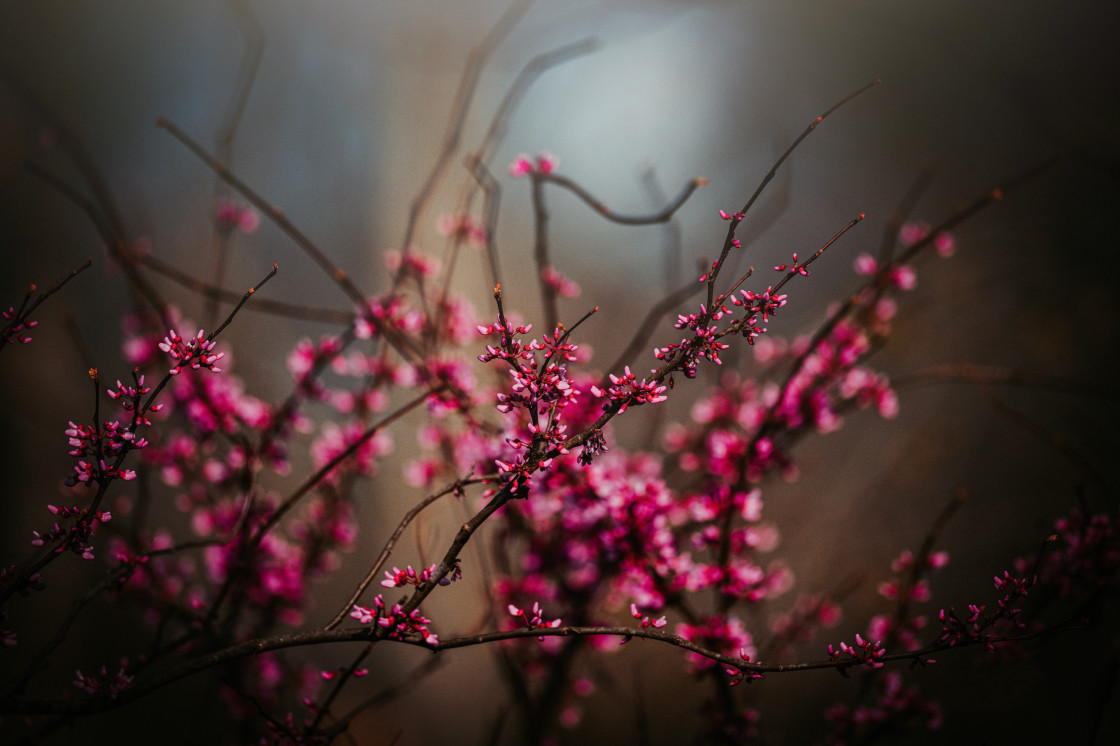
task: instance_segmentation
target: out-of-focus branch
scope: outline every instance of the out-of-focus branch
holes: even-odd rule
[[[532,178],[555,184],[568,190],[577,196],[596,212],[609,221],[626,225],[646,225],[664,223],[671,220],[676,211],[680,209],[696,189],[706,186],[709,182],[706,178],[698,177],[689,181],[673,200],[658,212],[652,214],[631,216],[617,213],[613,211],[575,182],[563,176],[553,173],[534,173]]]
[[[196,155],[205,165],[242,195],[281,229],[286,234],[333,279],[354,303],[360,306],[364,305],[366,296],[355,284],[345,271],[336,266],[316,244],[288,219],[281,207],[272,205],[231,171],[226,164],[217,159],[174,123],[160,116],[156,121],[157,126],[166,130]]]
[[[432,169],[410,206],[407,225],[401,248],[403,252],[409,252],[418,225],[438,185],[445,173],[461,138],[463,124],[484,64],[498,44],[506,37],[532,4],[534,0],[518,0],[506,10],[484,39],[470,53],[465,64],[462,78],[452,105],[444,140]],[[399,272],[394,284],[399,282],[402,276]]]

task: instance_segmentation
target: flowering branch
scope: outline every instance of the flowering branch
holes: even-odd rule
[[[697,177],[689,181],[677,196],[659,211],[648,215],[624,215],[614,212],[604,203],[594,197],[582,187],[570,179],[551,171],[545,172],[535,171],[531,173],[533,180],[555,184],[572,192],[596,212],[609,221],[625,225],[649,225],[669,222],[696,190],[709,184],[708,179],[701,177]]]
[[[808,137],[825,119],[844,105],[868,90],[881,83],[881,79],[877,79],[858,89],[841,100],[811,122],[778,159],[763,178],[741,210],[731,215],[721,212],[721,217],[729,221],[728,231],[719,257],[713,265],[713,270],[707,276],[707,286],[708,290],[707,303],[708,308],[713,305],[715,293],[714,286],[715,281],[732,248],[737,246],[735,234],[738,227],[778,170],[804,139]]]
[[[139,681],[116,697],[83,699],[0,701],[0,714],[27,715],[88,714],[121,707],[167,685],[223,664],[275,650],[325,644],[352,642],[368,642],[382,627],[361,627],[339,630],[320,630],[253,640],[200,656],[144,681]],[[576,626],[535,626],[460,637],[429,644],[422,639],[398,638],[396,642],[425,648],[434,652],[521,638],[600,636],[647,639],[672,645],[745,674],[776,674],[825,669],[840,669],[852,665],[850,661],[829,659],[795,664],[763,664],[724,654],[697,644],[686,638],[650,627]],[[962,649],[973,646],[1030,641],[1063,631],[1080,628],[1081,624],[1072,623],[1018,635],[961,640],[951,647]],[[903,661],[915,663],[949,647],[943,644],[934,644],[917,651],[878,655],[877,660],[883,664]]]
[[[533,0],[520,0],[509,6],[482,41],[472,49],[464,66],[463,73],[448,120],[448,127],[432,170],[409,208],[408,222],[402,244],[404,251],[409,251],[418,225],[425,209],[448,166],[452,155],[457,148],[461,135],[463,122],[485,62],[494,50],[516,25],[532,4]]]
[[[32,295],[37,291],[37,286],[32,284],[24,298],[18,311],[14,307],[2,312],[3,319],[7,321],[0,333],[0,352],[10,345],[18,343],[23,344],[28,344],[31,340],[24,332],[36,326],[37,322],[28,320],[29,316],[37,309],[39,305],[49,297],[60,290],[66,283],[91,266],[92,262],[91,258],[87,258],[86,262],[55,281],[44,291],[39,292],[35,300],[31,301]]]
[[[463,488],[469,485],[492,480],[493,476],[470,479],[460,479],[421,501],[407,512],[391,535],[368,573],[338,613],[323,629],[328,631],[334,629],[347,618],[351,609],[372,582],[389,557],[397,542],[407,526],[425,509],[442,497],[451,494],[461,497]]]
[[[347,324],[353,322],[354,312],[309,306],[262,298],[256,300],[250,310],[282,317],[335,324]],[[140,264],[211,301],[220,301],[234,304],[243,298],[243,294],[202,281],[165,263],[151,255],[138,258]]]
[[[163,117],[156,119],[156,126],[167,131],[184,145],[220,178],[232,187],[271,220],[317,263],[324,272],[335,281],[354,303],[361,305],[367,296],[354,283],[347,273],[335,265],[318,246],[297,227],[286,215],[282,207],[272,205],[230,170],[228,166],[216,158],[174,123]]]
[[[86,213],[140,302],[125,322],[124,354],[133,373],[104,391],[92,358],[93,422],[77,417],[66,428],[72,487],[92,487],[82,505],[47,505],[55,525],[34,532],[32,561],[0,568],[0,602],[44,588],[40,570],[64,552],[94,560],[95,529],[114,565],[76,599],[52,638],[24,655],[0,687],[0,713],[47,715],[40,735],[79,714],[121,707],[177,680],[215,668],[233,718],[278,743],[324,743],[343,733],[360,711],[414,685],[446,656],[433,656],[392,692],[369,698],[340,717],[335,710],[363,676],[378,643],[400,643],[431,652],[502,642],[493,648],[529,742],[538,743],[579,720],[579,699],[593,691],[601,670],[583,654],[642,640],[678,648],[709,699],[705,722],[718,742],[747,743],[759,714],[730,687],[780,673],[829,668],[844,674],[866,668],[854,704],[825,714],[835,741],[869,738],[914,716],[933,729],[940,711],[903,681],[899,661],[928,666],[942,650],[980,646],[1007,653],[1016,643],[1076,626],[1041,620],[1049,598],[1075,597],[1078,617],[1090,617],[1120,576],[1113,516],[1090,508],[1091,496],[1055,526],[1063,550],[1016,562],[994,577],[996,600],[917,613],[932,594],[930,578],[949,558],[933,548],[964,493],[943,510],[916,552],[901,551],[877,591],[891,603],[842,642],[819,646],[823,661],[794,648],[838,623],[853,580],[781,607],[775,599],[795,585],[791,569],[773,554],[780,531],[764,519],[762,491],[771,479],[797,476],[796,445],[813,433],[837,430],[848,410],[873,406],[887,419],[898,411],[897,383],[864,363],[889,337],[896,292],[914,287],[917,254],[931,244],[942,257],[953,253],[951,229],[1042,169],[1042,165],[959,210],[935,230],[906,218],[930,180],[921,175],[887,218],[881,251],[855,259],[862,286],[814,332],[789,342],[767,332],[768,321],[793,299],[787,287],[865,217],[861,212],[818,248],[770,266],[781,276],[754,289],[754,267],[716,281],[749,237],[736,233],[785,162],[820,122],[879,81],[859,89],[814,119],[774,163],[739,211],[719,214],[729,224],[714,262],[701,261],[699,280],[675,291],[679,257],[666,257],[665,297],[654,303],[605,372],[580,367],[579,331],[598,308],[563,324],[558,300],[580,292],[553,264],[546,184],[567,190],[608,221],[626,225],[670,224],[704,179],[692,179],[675,198],[651,195],[649,215],[620,215],[565,175],[549,153],[514,158],[508,176],[529,176],[542,326],[538,335],[504,303],[497,249],[502,175],[491,164],[515,108],[541,72],[597,47],[588,39],[535,56],[518,74],[465,163],[464,184],[434,228],[446,238],[442,262],[422,251],[423,221],[459,149],[483,66],[529,8],[530,0],[516,0],[468,58],[433,165],[410,204],[403,244],[383,257],[392,279],[386,292],[372,296],[290,220],[233,171],[233,143],[261,58],[262,26],[241,0],[233,4],[245,42],[234,92],[212,153],[164,118],[157,123],[199,158],[215,181],[213,273],[208,283],[147,254],[144,240],[131,245],[104,179],[69,131],[64,146],[83,180],[77,189],[34,163],[28,170]],[[317,340],[301,339],[285,360],[291,392],[271,403],[255,398],[231,371],[233,355],[214,341],[277,269],[240,297],[221,287],[230,239],[256,228],[261,212],[328,274],[355,308],[346,313],[272,300],[247,308],[342,326]],[[339,568],[343,552],[362,547],[356,519],[359,500],[380,500],[378,474],[398,432],[425,413],[399,475],[418,490],[378,552],[356,560],[368,571],[327,606],[337,611],[320,628],[292,634],[313,610],[312,583]],[[66,675],[64,696],[39,700],[47,665],[98,597],[136,605],[152,634],[126,653]],[[187,321],[149,286],[153,271],[204,297],[211,317],[222,301],[236,306],[209,336]],[[401,560],[402,537],[449,494],[466,510],[434,556],[418,531],[414,559]],[[496,309],[482,321],[459,288],[472,249],[485,250]],[[684,394],[673,380],[728,361],[684,418],[662,403]],[[308,656],[270,655],[289,647],[357,642],[340,664],[316,671]],[[1008,408],[984,387],[1021,382],[1011,375],[959,366],[932,374],[974,382],[1001,412]],[[654,404],[645,432],[616,444],[607,426],[618,414]],[[462,605],[428,605],[431,593],[470,575],[445,596],[483,589],[476,618],[465,618]],[[5,341],[24,341],[29,314],[48,293],[6,313]],[[20,629],[0,610],[0,649],[25,645]],[[737,336],[753,347],[754,367],[728,359]],[[308,453],[313,466],[289,478],[289,451]],[[654,325],[674,311],[673,331],[654,348]],[[103,393],[125,413],[117,421],[101,413]],[[475,538],[491,542],[494,557],[465,549]],[[901,383],[921,386],[931,374],[922,370]],[[651,347],[656,361],[644,369],[638,352]],[[703,304],[677,308],[703,288]],[[166,371],[148,386],[143,372]],[[171,536],[192,530],[197,542]]]

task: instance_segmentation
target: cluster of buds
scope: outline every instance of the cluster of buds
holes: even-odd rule
[[[784,272],[788,271],[791,275],[796,274],[806,277],[810,275],[804,263],[798,265],[798,258],[796,252],[792,254],[792,260],[793,264],[789,265],[782,263],[774,267],[774,270],[780,272]]]
[[[566,363],[576,360],[577,346],[567,341],[567,334],[557,329],[550,335],[523,344],[517,337],[530,332],[532,325],[513,326],[500,310],[500,286],[494,294],[499,300],[499,323],[477,326],[477,331],[484,336],[499,335],[498,346],[486,345],[486,353],[477,358],[483,363],[501,359],[509,364],[513,383],[508,393],[497,393],[497,409],[504,414],[524,413],[528,420],[519,426],[524,428],[523,437],[512,436],[505,439],[517,455],[507,459],[497,458],[493,461],[518,498],[528,496],[528,484],[533,471],[550,467],[552,459],[538,459],[538,455],[547,448],[556,448],[561,455],[568,452],[563,446],[568,426],[561,422],[563,410],[578,400],[579,390],[570,384]]]
[[[378,626],[387,630],[386,638],[400,640],[412,639],[418,636],[424,642],[433,646],[438,645],[438,637],[427,628],[432,621],[425,617],[416,609],[406,614],[401,604],[396,604],[387,612],[382,596],[378,595],[375,599],[372,607],[366,607],[355,604],[349,615],[365,626],[373,622]]]
[[[607,397],[610,401],[602,406],[604,410],[613,405],[617,405],[619,413],[625,412],[628,407],[632,405],[636,406],[649,403],[657,403],[665,401],[667,397],[664,393],[668,387],[660,384],[655,380],[651,381],[644,379],[639,381],[627,365],[621,377],[610,374],[609,378],[613,385],[605,391],[596,386],[591,387],[591,393],[597,398]]]
[[[186,341],[171,329],[169,334],[159,346],[167,354],[177,363],[168,371],[172,375],[178,375],[184,366],[188,366],[196,370],[202,368],[215,372],[222,371],[214,365],[223,357],[224,353],[212,354],[216,342],[205,340],[204,331],[200,329],[195,337]]]
[[[45,533],[33,531],[32,546],[40,547],[49,544],[56,545],[53,551],[57,554],[69,550],[88,560],[95,558],[90,538],[96,524],[109,522],[112,517],[109,511],[96,511],[92,512],[76,507],[59,507],[48,505],[48,509],[51,513],[64,519],[73,517],[74,523],[68,528],[62,528],[57,522]]]
[[[385,571],[385,578],[381,583],[383,587],[392,588],[408,586],[420,586],[430,582],[437,572],[437,566],[433,565],[419,572],[410,566],[401,571],[398,567],[393,567],[392,571]],[[461,578],[461,569],[457,564],[452,571],[439,580],[439,584],[445,586]]]
[[[122,661],[122,665],[116,674],[109,675],[106,666],[102,666],[99,673],[88,676],[82,674],[81,670],[77,670],[73,684],[79,689],[89,695],[101,695],[112,699],[118,696],[131,685],[133,678],[125,673],[125,666],[128,661]]]
[[[728,686],[735,686],[744,682],[751,683],[755,680],[766,678],[763,674],[741,669],[731,666],[727,666],[724,670],[727,675],[733,677]],[[751,662],[751,656],[746,650],[739,650],[739,657],[746,663]]]
[[[120,468],[120,461],[129,450],[147,448],[148,441],[136,433],[136,427],[152,425],[146,414],[160,411],[163,405],[151,405],[144,411],[140,406],[140,398],[152,390],[144,384],[144,376],[134,371],[135,386],[127,386],[117,379],[115,388],[107,390],[108,396],[115,401],[119,401],[123,409],[130,414],[131,426],[125,428],[117,420],[104,422],[100,432],[94,427],[69,421],[69,427],[65,431],[70,449],[67,454],[80,460],[73,468],[74,473],[68,476],[66,484],[71,487],[80,484],[101,484],[113,479],[131,480],[136,478],[135,471]],[[104,460],[109,455],[116,457],[116,463],[111,465]],[[96,380],[98,370],[90,369],[90,377]]]
[[[3,340],[4,344],[13,344],[17,343],[24,344],[30,343],[33,339],[22,332],[37,326],[38,322],[24,320],[20,313],[15,310],[13,306],[7,310],[0,312],[0,316],[9,323],[3,328]]]
[[[848,654],[856,663],[865,665],[872,669],[882,668],[885,664],[880,660],[887,652],[881,646],[881,641],[870,642],[857,633],[855,637],[855,645],[850,645],[841,641],[837,650],[832,644],[828,645],[827,652],[831,660],[838,660],[842,654]],[[840,672],[845,673],[844,668],[839,668]]]
[[[665,627],[667,624],[666,616],[663,615],[656,619],[651,619],[651,617],[642,613],[635,603],[631,603],[630,608],[630,612],[633,617],[638,620],[640,628],[645,629],[652,627],[658,629]]]
[[[107,394],[113,401],[120,401],[121,407],[127,412],[136,412],[134,420],[136,425],[152,426],[150,421],[145,414],[158,412],[163,408],[163,404],[154,404],[144,411],[140,410],[139,401],[142,396],[151,392],[151,387],[144,385],[145,377],[136,370],[134,374],[134,386],[126,386],[118,379],[116,383],[116,388],[107,390]]]
[[[520,618],[529,629],[552,628],[556,628],[560,626],[562,622],[561,618],[557,618],[550,621],[544,621],[544,611],[540,606],[539,602],[534,602],[531,612],[520,608],[512,604],[507,605],[508,613],[515,618]],[[541,636],[537,638],[542,641],[545,637]]]
[[[519,178],[527,175],[536,174],[548,175],[554,172],[559,163],[559,158],[545,151],[541,151],[534,160],[526,154],[519,154],[509,166],[509,175],[514,178]]]

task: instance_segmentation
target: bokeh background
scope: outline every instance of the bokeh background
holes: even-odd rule
[[[799,447],[801,481],[768,489],[766,511],[782,530],[781,552],[804,590],[828,589],[853,574],[864,578],[835,637],[848,640],[880,606],[873,589],[900,548],[916,548],[941,507],[963,486],[971,498],[942,536],[954,561],[935,585],[936,603],[961,605],[990,596],[989,579],[1015,556],[1031,555],[1082,484],[1092,505],[1114,507],[1119,301],[1111,274],[1120,210],[1120,62],[1112,44],[1120,14],[1115,2],[976,2],[574,0],[533,5],[489,60],[465,125],[463,148],[474,146],[515,75],[535,55],[592,36],[598,49],[544,73],[523,99],[493,160],[500,172],[519,152],[558,154],[562,170],[621,213],[649,212],[648,171],[670,196],[695,175],[711,180],[679,213],[675,287],[717,252],[724,228],[716,210],[738,208],[800,129],[841,97],[876,77],[885,82],[827,120],[786,163],[746,228],[753,241],[747,261],[762,269],[814,249],[860,210],[870,218],[820,261],[770,329],[789,336],[813,330],[831,303],[857,286],[850,262],[859,251],[878,249],[883,220],[926,168],[933,177],[913,216],[936,223],[957,207],[1057,152],[1058,165],[961,229],[955,258],[921,264],[918,288],[903,302],[894,343],[876,362],[892,375],[963,361],[1063,379],[1069,387],[999,390],[1000,399],[1033,422],[1034,433],[999,412],[973,386],[948,384],[906,391],[896,421],[854,414],[841,434],[809,439]],[[6,518],[0,528],[5,557],[19,557],[69,465],[61,434],[68,419],[88,416],[88,356],[112,378],[124,373],[116,347],[127,294],[84,214],[27,171],[27,160],[73,179],[50,141],[53,124],[31,100],[44,104],[81,135],[116,199],[129,234],[166,262],[204,279],[209,271],[216,181],[202,164],[153,122],[164,115],[208,147],[217,148],[249,41],[260,40],[264,52],[230,152],[234,170],[289,217],[370,293],[388,286],[380,254],[402,242],[410,203],[436,157],[467,56],[509,4],[487,0],[198,2],[42,0],[0,3],[0,303],[16,306],[31,282],[44,286],[91,255],[95,265],[39,311],[34,343],[0,359]],[[941,738],[1087,736],[1083,706],[1114,649],[1073,637],[1032,663],[987,671],[952,657],[921,675],[949,714]],[[554,262],[584,289],[560,311],[570,321],[594,304],[603,310],[582,329],[602,366],[667,286],[664,227],[626,228],[603,222],[567,193],[551,192]],[[361,723],[361,743],[424,744],[479,740],[505,697],[484,649],[457,652],[437,677]],[[677,652],[634,645],[608,662],[618,668],[568,743],[633,742],[638,711],[649,720],[655,743],[676,743],[698,724]],[[258,232],[235,242],[225,285],[245,289],[279,263],[268,297],[341,309],[348,305],[334,285],[277,229],[265,220]],[[236,371],[262,399],[287,392],[282,360],[296,339],[332,332],[331,326],[277,319],[248,310],[226,334]],[[795,744],[819,736],[821,707],[851,695],[834,672],[767,680],[751,694],[773,728]],[[528,188],[501,175],[503,216],[497,236],[507,303],[531,321],[539,311],[532,275]],[[361,519],[373,547],[415,498],[388,475],[375,484]],[[435,218],[450,209],[466,177],[458,156],[416,238],[421,247],[439,252]],[[455,279],[485,317],[490,282],[480,260]],[[369,562],[359,555],[324,589],[323,616]],[[403,679],[420,660],[410,651],[385,655],[377,684]],[[202,300],[157,279],[189,316],[210,327]],[[83,647],[92,659],[116,657],[111,633],[94,627]],[[451,597],[427,610],[438,622],[471,612],[470,600]],[[1099,473],[1093,480],[1044,441],[1055,434]],[[207,690],[189,686],[158,701],[205,703]],[[98,734],[135,726],[132,715],[101,718]],[[432,545],[449,537],[455,514],[427,528]],[[206,717],[183,726],[182,743],[205,738]],[[635,443],[648,422],[636,417],[615,435]],[[687,417],[687,394],[670,408],[671,417]]]

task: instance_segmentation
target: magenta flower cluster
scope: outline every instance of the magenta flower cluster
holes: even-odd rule
[[[385,631],[384,634],[390,639],[401,640],[418,639],[432,647],[439,643],[438,636],[427,628],[432,622],[415,609],[410,612],[405,612],[401,604],[394,604],[392,608],[387,610],[380,594],[374,600],[373,607],[366,607],[355,604],[349,615],[363,625],[374,624]]]
[[[203,330],[199,330],[195,337],[185,341],[172,329],[167,337],[159,345],[160,349],[169,355],[176,363],[170,370],[171,375],[178,375],[184,366],[188,366],[196,370],[204,368],[213,372],[221,372],[214,364],[223,357],[224,353],[212,354],[216,343],[205,338]]]
[[[29,344],[33,339],[24,332],[37,326],[38,322],[24,319],[21,314],[12,306],[8,310],[0,311],[0,315],[6,323],[3,329],[3,344]]]
[[[475,190],[435,223],[447,253],[439,260],[421,250],[418,218],[398,249],[384,253],[385,283],[371,295],[276,209],[256,212],[265,202],[214,159],[211,167],[249,202],[221,198],[212,214],[221,243],[256,231],[263,215],[296,241],[345,293],[345,311],[275,302],[270,312],[335,322],[332,332],[297,341],[286,356],[286,396],[265,402],[216,346],[218,336],[271,276],[248,291],[215,333],[181,337],[174,329],[197,328],[170,303],[156,302],[124,319],[122,352],[133,377],[104,391],[94,368],[94,417],[68,420],[65,503],[46,505],[55,522],[33,533],[34,559],[0,570],[0,603],[39,590],[73,558],[107,558],[105,571],[63,622],[63,631],[0,687],[4,714],[67,718],[127,704],[179,676],[221,666],[220,697],[230,716],[263,744],[327,744],[344,733],[359,714],[340,707],[342,689],[370,672],[367,656],[399,642],[446,656],[455,648],[489,644],[522,713],[529,742],[556,742],[555,728],[579,726],[583,700],[615,678],[583,654],[673,645],[704,700],[701,718],[713,741],[733,744],[759,738],[763,714],[731,687],[794,670],[830,669],[863,678],[857,696],[824,712],[828,743],[849,743],[900,728],[939,728],[943,713],[896,664],[925,667],[950,648],[1016,654],[1053,629],[1028,601],[1094,602],[1120,582],[1115,517],[1087,507],[1060,518],[1047,550],[993,577],[994,597],[944,606],[934,582],[950,556],[938,547],[940,520],[917,551],[903,550],[877,584],[876,611],[848,620],[840,588],[801,589],[767,501],[802,472],[802,441],[839,430],[866,409],[887,420],[900,414],[899,382],[871,364],[871,356],[890,340],[899,296],[919,286],[912,259],[925,246],[944,257],[957,249],[953,235],[920,222],[904,222],[877,256],[859,252],[853,264],[861,286],[829,310],[814,332],[786,338],[768,330],[824,254],[863,214],[819,249],[771,266],[781,277],[747,288],[754,269],[728,280],[732,260],[750,248],[735,233],[750,209],[718,213],[728,229],[717,260],[704,259],[700,302],[674,296],[609,370],[588,369],[582,324],[599,310],[568,318],[581,286],[548,259],[545,189],[566,189],[600,215],[621,223],[665,223],[703,180],[698,178],[665,210],[646,217],[619,215],[563,175],[553,154],[516,155],[507,175],[529,178],[536,222],[536,271],[547,332],[539,336],[504,304],[495,244],[498,192],[482,149],[468,159]],[[153,634],[129,657],[68,681],[68,699],[54,702],[24,695],[87,602],[101,596],[136,610]],[[485,254],[493,277],[495,315],[480,313],[456,291],[464,245]],[[357,546],[363,579],[335,602],[315,593]],[[120,240],[112,258],[131,273],[165,268],[142,241]],[[401,482],[417,490],[399,521],[360,527],[357,520],[405,493]],[[347,650],[349,664],[322,664],[284,650],[329,642]],[[23,307],[5,312],[4,344],[29,341]],[[0,648],[19,648],[27,638],[0,608]],[[692,398],[688,410],[663,405],[687,386]],[[212,299],[227,298],[219,284],[191,281]],[[642,431],[615,438],[616,417]],[[101,416],[104,394],[119,412]],[[385,595],[364,595],[378,581]]]

